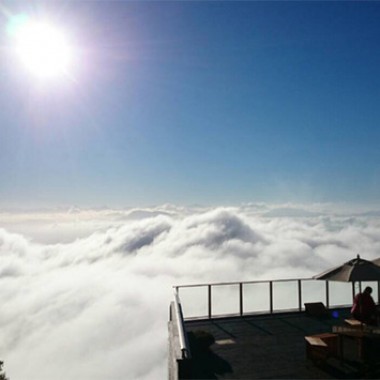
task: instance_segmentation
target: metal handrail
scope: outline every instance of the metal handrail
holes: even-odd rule
[[[260,280],[240,281],[228,282],[206,283],[190,284],[174,285],[173,288],[177,289],[181,288],[198,287],[203,287],[211,285],[212,286],[234,285],[239,285],[240,283],[245,284],[256,284],[260,283],[279,282],[292,282],[300,280],[303,281],[308,280],[317,281],[321,281],[309,277],[307,278],[296,278],[288,279],[266,280]]]
[[[177,322],[177,324],[179,335],[179,340],[180,348],[182,355],[182,359],[189,359],[191,358],[191,354],[187,337],[184,326],[184,321],[181,304],[177,289],[175,287],[174,292],[174,297],[175,301],[174,304]]]

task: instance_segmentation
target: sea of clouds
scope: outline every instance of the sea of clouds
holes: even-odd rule
[[[73,208],[66,210],[23,212],[0,212],[0,298],[2,306],[0,314],[0,357],[11,380],[74,380],[165,379],[167,375],[167,325],[169,304],[173,297],[172,285],[215,282],[309,277],[361,254],[363,258],[374,259],[380,257],[380,218],[378,212],[345,212],[330,205],[284,206],[270,206],[263,204],[247,204],[239,207],[178,207],[170,205],[145,209],[109,210],[84,210]]]

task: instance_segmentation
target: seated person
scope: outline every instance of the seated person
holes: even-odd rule
[[[352,314],[354,318],[364,323],[371,325],[377,325],[377,311],[375,303],[371,295],[372,291],[372,287],[366,287],[363,292],[356,295],[354,299],[353,306],[351,310],[351,314]]]

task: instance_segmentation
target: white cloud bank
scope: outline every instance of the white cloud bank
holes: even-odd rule
[[[74,379],[89,380],[166,379],[167,331],[168,308],[172,295],[171,285],[193,283],[307,277],[352,258],[358,253],[369,259],[380,257],[380,219],[376,215],[334,216],[313,208],[309,210],[286,206],[277,210],[263,205],[246,205],[238,208],[223,208],[191,210],[169,206],[147,210],[112,210],[17,214],[7,213],[0,214],[1,225],[7,229],[0,229],[0,298],[3,306],[0,315],[0,358],[5,361],[5,369],[12,380],[47,380]]]

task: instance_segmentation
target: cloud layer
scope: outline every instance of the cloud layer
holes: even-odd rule
[[[4,229],[0,229],[0,295],[3,306],[0,316],[0,358],[5,361],[6,371],[12,380],[35,379],[100,379],[104,380],[133,379],[157,379],[166,377],[167,333],[168,307],[172,296],[172,285],[194,283],[307,277],[352,258],[358,253],[369,259],[378,258],[380,250],[380,219],[375,215],[340,216],[328,214],[323,210],[289,207],[269,208],[264,205],[248,205],[232,208],[188,209],[167,206],[146,210],[101,210],[19,214],[1,213],[1,219]]]

